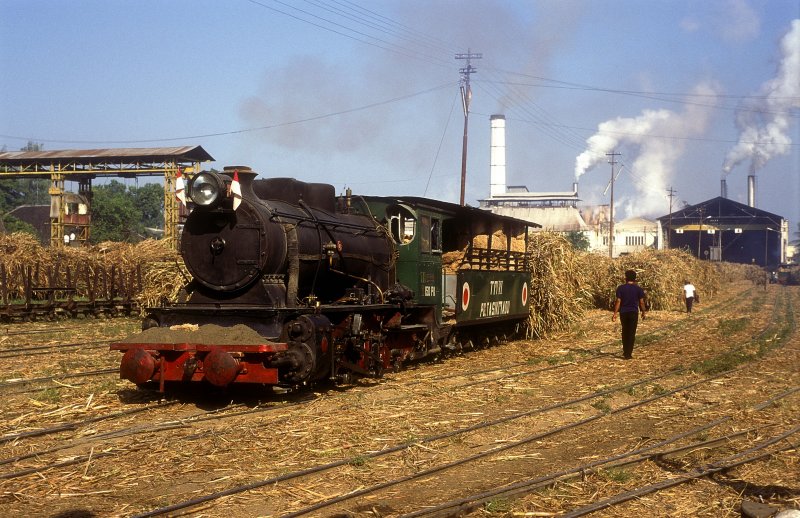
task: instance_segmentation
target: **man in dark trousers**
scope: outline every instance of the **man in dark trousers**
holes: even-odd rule
[[[616,320],[617,313],[619,313],[622,334],[623,352],[624,359],[631,359],[635,341],[635,337],[638,323],[638,315],[640,311],[644,321],[645,315],[645,295],[644,291],[636,282],[636,272],[628,269],[625,273],[625,283],[617,287],[616,292],[616,299],[612,318],[612,322]]]

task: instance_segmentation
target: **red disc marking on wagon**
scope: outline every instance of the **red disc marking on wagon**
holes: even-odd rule
[[[462,287],[462,311],[466,310],[469,304],[470,300],[470,289],[469,284],[465,282]]]

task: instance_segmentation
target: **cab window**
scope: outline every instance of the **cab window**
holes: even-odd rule
[[[442,250],[441,233],[441,220],[424,215],[419,216],[419,227],[420,251],[428,253],[435,252],[440,254]]]
[[[431,224],[431,247],[434,252],[442,252],[441,233],[441,220],[437,219],[432,219]]]
[[[420,227],[420,251],[422,252],[431,253],[431,220],[430,216],[421,215],[419,219]]]
[[[392,236],[398,244],[408,244],[413,240],[416,232],[416,222],[414,218],[408,214],[402,211],[398,211],[398,212],[389,216],[389,225]]]

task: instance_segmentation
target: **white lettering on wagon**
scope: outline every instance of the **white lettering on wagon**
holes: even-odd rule
[[[500,301],[484,302],[480,304],[480,317],[483,318],[510,314],[511,301],[507,300]]]

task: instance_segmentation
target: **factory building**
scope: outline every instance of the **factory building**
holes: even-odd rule
[[[786,262],[789,243],[789,222],[781,216],[721,196],[697,204],[688,206],[676,212],[657,218],[664,230],[664,238],[666,247],[685,249],[698,258],[716,261],[723,261],[773,267]],[[723,194],[726,189],[723,183]]]
[[[496,213],[536,223],[542,226],[539,230],[563,233],[580,232],[589,240],[589,251],[609,253],[609,205],[579,207],[578,183],[573,183],[572,190],[561,192],[530,192],[526,186],[506,186],[506,173],[505,116],[493,114],[490,118],[490,194],[488,198],[479,200],[480,208]],[[660,229],[658,223],[637,218],[633,218],[615,224],[612,252],[614,257],[657,246]]]
[[[537,223],[545,230],[561,232],[580,231],[587,231],[588,227],[583,220],[577,207],[579,201],[577,189],[577,184],[573,184],[573,190],[564,192],[530,192],[526,186],[506,186],[506,175],[505,116],[493,114],[490,118],[490,197],[479,201],[480,207],[493,213],[505,215]]]

